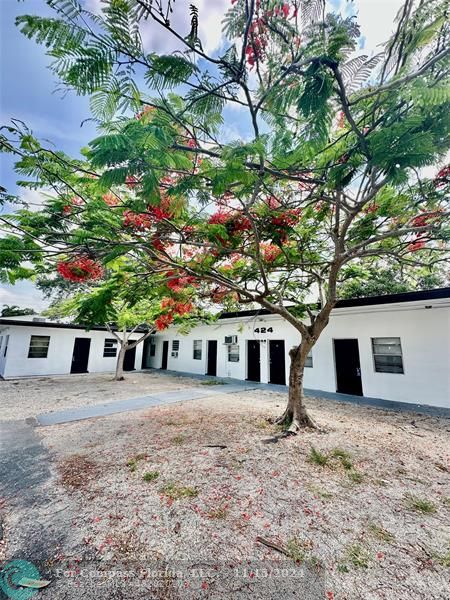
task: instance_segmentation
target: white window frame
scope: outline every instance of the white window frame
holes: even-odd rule
[[[240,362],[240,349],[239,344],[231,344],[227,346],[227,362],[236,363]],[[231,359],[232,356],[237,356],[237,358],[235,359]]]
[[[405,375],[405,370],[403,352],[401,341],[401,338],[398,336],[393,336],[391,337],[375,337],[371,338],[371,343],[373,363],[375,373],[387,374],[394,375]],[[401,358],[401,371],[396,371],[380,370],[379,366],[377,367],[376,356],[395,356]],[[398,340],[398,343],[392,344],[385,343],[384,345],[390,346],[388,345],[397,346],[398,344],[399,352],[397,353],[389,353],[375,352],[375,348],[376,344],[381,345],[381,340]]]
[[[306,358],[305,365],[306,368],[313,368],[314,364],[314,362],[312,350],[310,350]]]
[[[202,360],[202,341],[201,339],[199,340],[193,340],[193,360]],[[197,352],[197,357],[196,355]]]
[[[48,354],[50,342],[50,336],[30,335],[30,341],[28,351],[28,358],[31,359],[39,358],[44,359],[48,358]],[[45,356],[32,356],[32,348],[41,348],[46,349]],[[32,343],[38,341],[38,339],[43,343]],[[47,339],[47,342],[43,341]]]

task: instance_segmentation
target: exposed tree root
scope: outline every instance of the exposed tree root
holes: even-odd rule
[[[274,420],[274,424],[278,425],[283,427],[285,431],[292,433],[296,433],[301,430],[306,428],[315,429],[320,429],[314,421],[305,411],[300,417],[294,416],[293,410],[287,409],[281,416]]]

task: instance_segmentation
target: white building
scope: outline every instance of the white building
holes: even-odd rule
[[[59,375],[74,373],[97,372],[111,372],[115,370],[118,347],[117,341],[105,327],[94,327],[87,331],[83,326],[64,323],[53,323],[39,317],[16,317],[0,318],[0,376],[5,379],[27,376]],[[125,370],[132,370],[142,365],[142,343],[135,348],[128,351],[125,356]],[[142,334],[131,334],[130,339],[138,339]]]
[[[329,324],[312,351],[305,375],[305,387],[314,390],[344,393],[401,402],[450,408],[450,288],[361,299],[340,301],[332,313]],[[288,381],[290,347],[299,342],[299,335],[293,327],[282,319],[263,310],[224,313],[214,324],[195,327],[188,335],[182,336],[174,326],[148,339],[127,353],[126,370],[156,368],[203,375],[207,374],[268,383],[284,384]],[[82,326],[48,322],[30,317],[0,318],[0,375],[4,378],[89,372],[115,371],[117,348],[113,336],[103,327],[95,327],[87,332]]]
[[[388,400],[450,408],[450,288],[420,292],[415,292],[378,297],[340,301],[332,313],[329,324],[312,350],[305,376],[305,387],[310,389],[351,394]],[[216,323],[197,327],[184,337],[173,327],[147,340],[144,346],[143,367],[163,369],[270,383],[284,384],[288,381],[289,349],[299,342],[299,335],[289,323],[265,310],[224,313]]]

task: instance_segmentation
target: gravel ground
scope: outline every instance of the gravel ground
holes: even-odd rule
[[[0,380],[0,421],[23,419],[41,414],[67,409],[94,405],[117,400],[127,399],[169,390],[180,390],[199,385],[198,380],[182,377],[171,377],[161,376],[153,372],[126,373],[126,380],[119,382],[113,381],[111,373],[105,373],[61,376],[57,377],[26,378],[13,380]]]
[[[281,439],[277,431],[266,419],[280,413],[287,396],[267,391],[222,395],[212,389],[210,398],[86,421],[34,429],[48,458],[51,475],[35,488],[36,502],[22,501],[23,494],[5,498],[3,505],[4,531],[3,558],[26,558],[36,563],[52,584],[38,595],[44,600],[101,599],[183,599],[300,598],[304,600],[400,600],[447,600],[450,596],[450,493],[449,420],[350,405],[309,398],[310,413],[323,429]],[[155,375],[154,385],[180,385],[180,379]]]

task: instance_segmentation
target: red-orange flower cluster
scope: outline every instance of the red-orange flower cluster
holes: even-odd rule
[[[282,252],[280,247],[273,244],[267,243],[262,243],[260,247],[263,258],[266,262],[271,262],[275,261]]]
[[[103,276],[103,268],[94,260],[85,256],[81,256],[77,258],[58,262],[57,270],[64,279],[75,282],[82,282],[99,279]]]
[[[196,278],[192,276],[184,275],[180,275],[172,271],[166,271],[167,281],[167,286],[172,292],[177,293],[182,292],[186,287],[191,286],[196,282]]]
[[[158,331],[161,331],[169,327],[173,322],[175,316],[183,316],[191,313],[194,307],[192,302],[186,302],[178,301],[171,297],[167,297],[162,299],[160,306],[162,311],[167,311],[155,320],[155,326]]]
[[[418,239],[409,244],[407,248],[408,253],[409,252],[414,252],[424,248],[426,246],[426,242],[424,240]]]
[[[111,193],[108,193],[104,195],[103,194],[102,198],[105,203],[109,206],[114,207],[114,206],[118,206],[119,202],[119,200],[116,195],[115,195]]]

